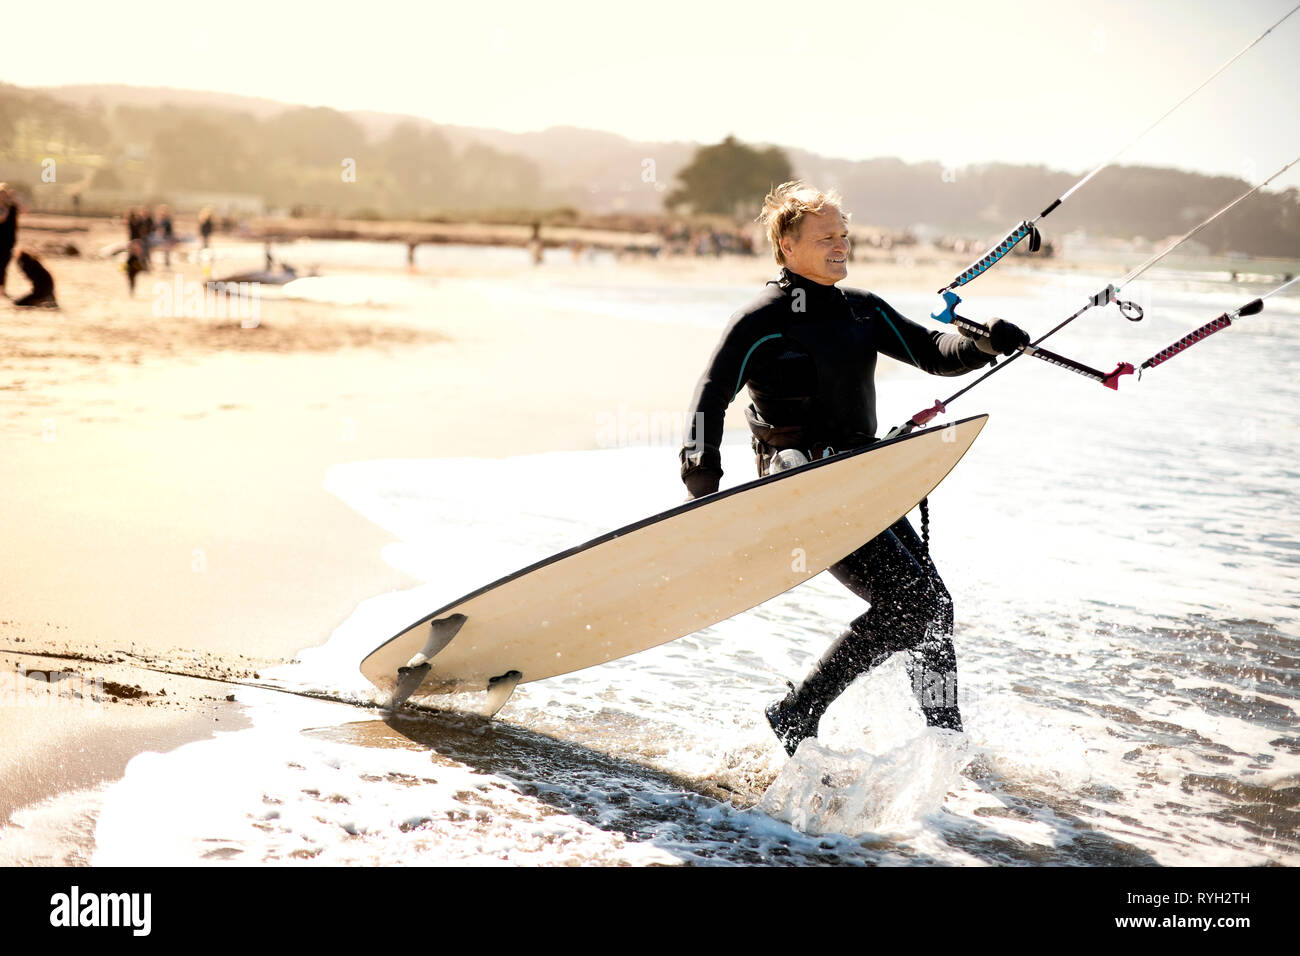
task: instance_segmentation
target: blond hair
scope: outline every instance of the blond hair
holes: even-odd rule
[[[836,209],[847,223],[850,215],[844,211],[840,194],[834,190],[822,191],[801,180],[782,183],[765,197],[762,211],[757,219],[764,227],[771,243],[776,262],[783,267],[786,263],[780,244],[785,236],[797,236],[803,219],[807,215],[818,215],[828,208]]]

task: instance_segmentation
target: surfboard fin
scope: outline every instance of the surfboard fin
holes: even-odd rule
[[[430,673],[431,667],[429,660],[447,646],[468,619],[466,615],[458,613],[431,622],[429,636],[419,652],[410,659],[405,666],[399,667],[397,684],[388,705],[390,709],[395,710],[403,705],[415,692]]]
[[[486,717],[491,718],[502,708],[512,695],[522,678],[521,672],[517,670],[511,670],[504,674],[490,679],[487,691],[487,700]]]
[[[431,669],[430,665],[427,661],[413,667],[405,666],[399,668],[397,685],[388,704],[389,709],[396,710],[406,702],[424,681]]]

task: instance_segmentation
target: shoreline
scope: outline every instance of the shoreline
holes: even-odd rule
[[[0,752],[0,773],[23,784],[7,788],[3,815],[80,787],[115,780],[133,755],[156,748],[170,749],[240,723],[240,707],[197,677],[167,676],[132,664],[142,658],[174,663],[199,658],[198,675],[269,666],[324,643],[362,600],[419,583],[384,563],[380,552],[393,538],[322,487],[332,464],[388,458],[492,457],[603,447],[613,422],[635,414],[681,416],[718,330],[599,316],[554,305],[520,309],[425,271],[412,278],[425,292],[416,305],[346,306],[267,298],[256,329],[213,320],[154,316],[148,293],[129,298],[114,263],[82,258],[50,260],[62,309],[23,312],[0,302],[0,334],[8,346],[0,381],[0,435],[7,453],[1,467],[12,516],[0,573],[13,582],[0,624],[0,667],[49,664],[147,691],[142,697],[107,700],[90,712],[0,705],[6,733]],[[774,272],[771,262],[685,260],[585,271],[578,264],[543,277],[576,275],[610,285],[714,279],[758,285]],[[932,284],[932,268],[860,268],[865,284]],[[528,286],[540,273],[525,265],[485,270],[492,281]],[[990,292],[1023,288],[1033,277],[1005,276],[985,285]],[[179,261],[170,274],[199,282],[198,264]],[[728,410],[727,427],[744,429],[742,401]],[[676,472],[676,446],[664,448],[664,466]],[[395,270],[349,270],[383,277]]]
[[[11,670],[40,651],[83,658],[74,668],[89,677],[112,673],[117,683],[149,685],[158,675],[103,663],[122,651],[165,658],[196,648],[227,662],[245,655],[276,661],[321,644],[363,599],[418,583],[383,563],[380,552],[393,538],[322,488],[330,465],[369,459],[509,455],[597,446],[600,413],[623,406],[651,409],[685,406],[699,370],[675,360],[687,342],[702,356],[715,338],[711,332],[550,312],[523,315],[462,290],[432,290],[433,313],[267,299],[258,330],[226,329],[226,336],[281,330],[283,341],[271,349],[229,349],[203,328],[209,320],[154,320],[148,296],[129,297],[113,264],[97,260],[52,259],[62,310],[25,312],[0,303],[7,354],[0,386],[0,431],[7,453],[1,468],[12,516],[0,571],[11,582],[0,629],[0,663]],[[211,734],[211,721],[199,691],[169,692],[168,707],[145,710],[138,702],[106,702],[90,714],[48,719],[59,707],[0,706],[6,733],[0,765],[7,780],[5,814],[62,792],[71,784],[112,779],[132,756],[163,743],[168,749]],[[626,365],[633,360],[664,370],[635,382]],[[361,346],[331,333],[340,324],[363,330]],[[175,270],[188,280],[200,277],[196,265]],[[99,755],[95,741],[111,739],[115,746]],[[76,768],[64,768],[67,752],[77,753]]]

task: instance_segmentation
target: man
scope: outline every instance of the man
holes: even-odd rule
[[[205,250],[209,248],[210,239],[213,229],[213,213],[211,207],[205,207],[200,211],[199,218],[199,230],[202,242],[202,248]]]
[[[170,268],[170,253],[174,247],[175,243],[174,225],[167,204],[158,206],[157,219],[157,226],[161,236],[161,245],[164,252],[164,266]]]
[[[7,269],[17,241],[17,230],[19,210],[16,197],[7,183],[0,183],[0,294],[6,294],[5,290]]]
[[[693,499],[717,491],[722,473],[719,450],[726,407],[746,385],[752,402],[746,410],[760,474],[874,443],[877,426],[873,375],[878,353],[938,375],[958,375],[987,365],[996,353],[1008,354],[1029,341],[1027,334],[1009,323],[994,320],[989,338],[976,339],[927,329],[907,319],[874,294],[836,287],[847,276],[848,232],[839,197],[798,181],[781,185],[766,197],[762,216],[781,273],[750,306],[733,316],[695,390],[680,473]],[[900,651],[906,651],[913,688],[929,726],[962,730],[957,703],[952,601],[925,547],[905,518],[830,569],[834,576],[871,605],[830,647],[799,687],[765,709],[770,725],[791,756],[803,739],[816,736],[821,716],[854,679]]]

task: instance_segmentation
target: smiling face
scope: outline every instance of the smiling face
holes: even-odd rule
[[[792,272],[823,285],[833,285],[847,276],[847,257],[849,246],[848,229],[840,210],[828,205],[821,213],[804,215],[795,234],[783,237],[779,243],[787,266]]]

